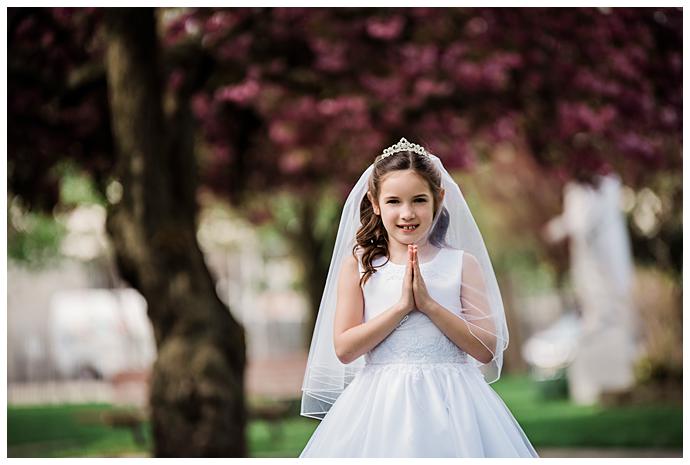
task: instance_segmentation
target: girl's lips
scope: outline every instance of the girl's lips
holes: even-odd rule
[[[406,229],[402,226],[398,225],[398,229],[399,228],[405,233],[411,233],[415,232],[419,225],[414,225],[416,226],[412,229]]]

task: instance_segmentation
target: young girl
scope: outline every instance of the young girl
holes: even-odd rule
[[[404,139],[386,149],[364,173],[346,200],[311,345],[304,383],[301,414],[322,420],[302,452],[301,457],[537,457],[536,452],[506,406],[489,385],[499,377],[508,337],[502,302],[491,263],[477,227],[459,189],[438,158]]]

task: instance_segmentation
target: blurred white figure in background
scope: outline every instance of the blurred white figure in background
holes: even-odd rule
[[[631,298],[633,271],[630,242],[620,204],[621,182],[616,175],[595,176],[593,185],[573,182],[566,185],[564,192],[564,210],[561,216],[554,218],[547,224],[545,232],[548,239],[555,242],[570,237],[571,278],[574,290],[581,312],[581,328],[579,342],[574,359],[568,368],[568,381],[571,398],[578,404],[596,404],[603,392],[626,390],[634,385],[633,366],[637,356],[636,342],[637,325]]]
[[[539,381],[543,381],[559,377],[562,371],[572,363],[577,353],[581,330],[581,318],[573,311],[567,311],[557,320],[546,328],[533,334],[526,340],[521,349],[521,353],[526,362],[531,366],[533,377]]]

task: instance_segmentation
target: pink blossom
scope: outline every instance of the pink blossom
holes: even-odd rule
[[[371,37],[383,40],[392,40],[398,38],[402,31],[404,24],[404,17],[397,15],[386,19],[376,18],[369,19],[366,24],[367,31]]]
[[[29,16],[21,21],[16,28],[15,32],[15,36],[20,40],[29,38],[29,35],[34,32],[37,27],[35,17]]]
[[[481,66],[475,63],[469,62],[461,62],[455,69],[455,76],[461,88],[469,89],[478,87],[483,79]]]
[[[179,69],[175,69],[169,74],[167,85],[169,89],[173,91],[177,91],[181,87],[184,82],[185,78],[185,73]]]
[[[495,62],[489,62],[482,67],[482,75],[488,86],[496,90],[504,89],[508,81],[508,76],[505,68],[502,64]]]
[[[352,113],[361,112],[366,109],[366,102],[362,97],[356,96],[341,96],[341,97],[326,99],[319,102],[317,106],[319,113],[325,116],[332,116],[341,113],[348,112]]]
[[[213,145],[212,150],[214,157],[214,162],[218,164],[225,164],[230,161],[231,155],[231,151],[229,145]]]
[[[652,143],[641,135],[633,132],[628,132],[619,136],[617,140],[617,144],[620,151],[631,153],[641,156],[642,158],[651,159],[654,157],[655,149]]]
[[[41,39],[41,44],[43,47],[47,47],[54,43],[54,35],[52,31],[46,31],[42,34]]]
[[[403,71],[409,74],[414,74],[433,71],[437,65],[438,57],[438,47],[434,45],[414,45],[410,44],[403,47],[401,51],[402,57],[402,65]]]
[[[207,19],[203,26],[202,33],[202,45],[205,47],[209,47],[217,45],[220,40],[237,24],[238,20],[235,14],[225,10],[220,11],[216,11],[211,17]]]
[[[295,143],[296,139],[296,132],[292,126],[288,123],[283,121],[275,121],[270,125],[269,132],[269,136],[274,143],[281,145],[289,145]]]
[[[236,19],[227,11],[216,11],[209,17],[204,25],[206,34],[214,34],[220,32],[226,31],[232,27],[236,23]]]
[[[494,126],[495,134],[498,140],[511,140],[516,137],[518,132],[513,117],[508,116],[502,117],[497,120]]]
[[[196,117],[200,119],[205,119],[209,113],[211,104],[210,100],[207,94],[203,93],[198,93],[193,96],[191,100],[191,104],[192,110]]]
[[[422,77],[415,82],[415,93],[419,96],[425,98],[429,96],[449,95],[452,91],[452,87],[449,83],[444,81],[440,82],[424,77]]]
[[[225,86],[218,89],[215,94],[215,98],[220,101],[227,101],[242,104],[248,104],[257,96],[260,90],[259,84],[254,80],[248,80],[236,85]]]
[[[475,36],[483,34],[488,30],[488,23],[484,18],[480,17],[474,17],[467,23],[466,28],[467,32],[472,36]]]
[[[668,126],[674,126],[678,121],[678,115],[673,108],[669,106],[666,106],[661,109],[660,114],[660,119],[662,123]]]
[[[459,61],[465,59],[467,54],[470,50],[469,46],[463,43],[459,42],[454,42],[447,48],[443,54],[442,59],[442,64],[445,69],[450,69],[455,67]]]
[[[639,76],[637,70],[628,57],[622,53],[614,53],[609,59],[611,60],[611,64],[614,70],[623,77],[629,79],[635,79]]]
[[[360,79],[364,87],[374,92],[379,98],[384,99],[397,98],[404,91],[404,86],[403,77],[399,75],[394,75],[383,77],[376,76],[372,74],[364,74]]]
[[[400,109],[396,106],[387,106],[383,111],[381,116],[383,121],[389,126],[393,127],[402,124],[402,113]]]
[[[315,51],[317,59],[316,61],[315,68],[331,72],[343,71],[346,67],[346,60],[345,56],[346,48],[345,44],[338,42],[334,43],[321,38],[317,38],[311,41],[311,48]]]
[[[247,55],[254,40],[254,39],[251,33],[247,32],[236,37],[231,41],[221,42],[215,50],[216,56],[222,61],[230,61],[234,60],[239,61],[243,60]]]
[[[294,174],[298,172],[306,165],[307,161],[307,152],[303,149],[295,149],[282,156],[279,162],[279,166],[282,172],[286,174]]]

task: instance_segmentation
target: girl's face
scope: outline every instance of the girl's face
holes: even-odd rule
[[[395,241],[401,244],[412,244],[424,237],[432,224],[434,207],[432,192],[427,181],[413,170],[398,170],[386,174],[382,179],[378,199],[373,199],[371,193],[367,193],[376,214],[381,216],[385,228],[388,233],[389,242]],[[404,226],[412,226],[412,228],[404,228]]]

